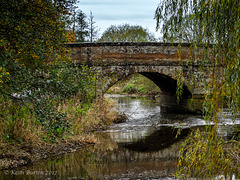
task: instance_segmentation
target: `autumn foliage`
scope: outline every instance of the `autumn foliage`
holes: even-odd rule
[[[0,59],[0,123],[1,127],[0,134],[0,143],[13,142],[17,143],[26,142],[30,142],[31,137],[36,140],[54,141],[58,138],[68,134],[74,123],[69,121],[67,117],[67,113],[59,110],[58,107],[77,97],[80,103],[78,112],[84,112],[89,109],[95,95],[95,87],[94,89],[95,79],[89,68],[83,66],[79,67],[73,67],[68,56],[68,52],[64,45],[65,42],[70,42],[75,41],[74,35],[71,31],[67,31],[65,22],[67,17],[70,13],[71,6],[75,3],[75,0],[0,0]]]

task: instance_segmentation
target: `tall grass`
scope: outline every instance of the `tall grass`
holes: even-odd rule
[[[43,124],[39,122],[36,118],[31,106],[27,104],[22,104],[19,102],[15,102],[9,98],[7,102],[6,98],[1,97],[0,102],[0,144],[7,143],[19,144],[23,143],[27,143],[36,144],[40,142],[48,141],[46,133],[43,129]],[[94,103],[82,103],[80,99],[76,96],[57,104],[58,105],[57,109],[58,113],[66,114],[67,123],[71,126],[67,132],[66,130],[61,138],[67,138],[70,136],[86,135],[95,130],[99,128],[102,128],[112,123],[112,121],[116,118],[117,114],[114,110],[114,104],[112,100],[101,98],[103,99],[99,99]]]
[[[23,105],[10,99],[9,98],[7,102],[6,99],[1,96],[0,99],[0,143],[18,143],[27,142],[32,143],[41,141],[40,135],[42,134],[42,128],[38,122],[37,122],[34,114],[31,110],[31,107],[27,104],[23,106]]]
[[[87,133],[93,131],[97,128],[111,124],[113,122],[117,115],[117,113],[114,109],[114,102],[109,99],[102,98],[91,104],[82,104],[80,100],[76,98],[67,101],[60,105],[59,104],[58,110],[67,114],[67,117],[69,121],[73,128],[72,127],[71,133],[77,135]]]

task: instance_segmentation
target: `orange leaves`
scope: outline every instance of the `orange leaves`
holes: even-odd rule
[[[3,25],[0,31],[7,32],[0,35],[0,42],[1,46],[4,42],[4,50],[6,54],[8,54],[11,62],[19,63],[24,64],[28,67],[35,67],[37,65],[43,64],[51,58],[56,58],[57,60],[66,59],[64,47],[62,44],[65,40],[65,25],[61,18],[65,15],[62,13],[68,13],[61,10],[63,9],[67,9],[68,3],[64,0],[57,0],[53,2],[52,1],[38,0],[16,1],[15,3],[11,3],[11,1],[6,0],[2,0],[4,5],[7,6],[3,10],[0,15],[0,19],[8,19],[5,21],[3,21]],[[71,34],[67,37],[68,41],[74,41],[74,35]]]
[[[66,35],[66,40],[68,43],[75,42],[76,42],[76,40],[75,35],[73,31],[69,30],[68,32],[67,30],[65,37]]]
[[[35,59],[39,59],[39,57],[34,53],[30,55],[33,57],[31,58]]]

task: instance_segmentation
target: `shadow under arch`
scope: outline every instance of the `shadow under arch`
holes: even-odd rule
[[[138,73],[146,77],[152,81],[160,88],[162,92],[165,92],[175,96],[176,94],[177,84],[177,80],[174,79],[166,75],[156,72],[140,72]],[[192,94],[188,89],[186,85],[183,85],[183,91],[182,98],[191,98],[192,96]]]
[[[201,108],[201,103],[198,108],[198,106],[195,107],[191,105],[193,104],[192,98],[193,96],[191,92],[188,87],[184,84],[183,85],[183,90],[180,98],[178,99],[176,94],[177,90],[177,80],[173,78],[178,75],[176,75],[173,77],[160,72],[149,72],[139,69],[133,71],[129,71],[123,76],[115,76],[115,78],[111,80],[107,88],[108,89],[114,85],[118,82],[129,77],[129,76],[137,73],[145,77],[151,81],[158,86],[160,90],[158,96],[157,94],[152,98],[156,101],[156,96],[160,102],[161,109],[161,113],[200,113],[202,112],[198,110]]]

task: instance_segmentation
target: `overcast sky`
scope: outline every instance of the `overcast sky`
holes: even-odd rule
[[[104,32],[109,26],[113,25],[117,25],[121,24],[128,23],[132,25],[140,25],[145,28],[148,28],[149,31],[155,34],[156,38],[160,36],[160,33],[155,31],[156,27],[156,20],[154,20],[154,14],[158,4],[160,0],[79,0],[81,1],[77,4],[80,9],[89,17],[90,11],[92,11],[96,24],[100,29],[100,33]]]

